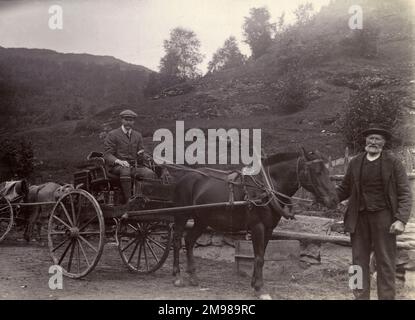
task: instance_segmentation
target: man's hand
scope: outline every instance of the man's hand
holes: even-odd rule
[[[130,167],[130,163],[129,165],[128,161],[125,161],[117,159],[116,161],[115,159],[115,164],[117,164],[123,167]]]
[[[394,234],[399,235],[403,233],[405,229],[405,225],[402,221],[398,220],[391,225],[389,232],[390,233]]]

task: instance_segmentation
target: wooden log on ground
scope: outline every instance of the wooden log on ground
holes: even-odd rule
[[[310,233],[298,232],[290,231],[278,230],[273,232],[272,237],[274,239],[278,239],[297,240],[304,241],[323,242],[334,243],[344,245],[350,245],[350,237],[346,236],[334,236],[314,234]]]

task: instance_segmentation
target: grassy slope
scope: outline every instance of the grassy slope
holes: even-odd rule
[[[152,132],[160,127],[174,129],[175,120],[184,120],[187,128],[195,127],[204,128],[262,128],[262,145],[267,153],[294,148],[299,144],[312,148],[316,148],[334,157],[341,156],[344,149],[341,134],[337,133],[334,122],[353,90],[345,85],[334,84],[332,79],[340,76],[349,81],[358,83],[364,77],[377,77],[394,80],[379,89],[387,91],[400,89],[410,99],[413,61],[413,37],[402,26],[406,18],[396,12],[381,23],[377,59],[368,59],[351,57],[342,53],[339,48],[326,60],[306,66],[305,78],[310,88],[311,94],[308,107],[304,110],[290,115],[284,114],[276,103],[276,85],[279,80],[277,72],[280,52],[277,45],[267,54],[258,60],[250,62],[247,66],[205,77],[193,84],[195,88],[192,92],[179,96],[145,101],[134,109],[141,115],[136,125],[139,130],[143,132],[148,146],[154,145],[151,140]],[[105,109],[95,116],[95,120],[100,124],[101,128],[89,135],[76,131],[76,121],[59,123],[55,126],[36,129],[24,133],[33,139],[37,158],[44,163],[36,169],[44,177],[51,174],[53,179],[61,178],[69,180],[76,164],[84,159],[91,150],[102,150],[102,141],[98,136],[100,132],[118,125],[117,114],[122,107]],[[349,16],[343,5],[322,11],[316,20],[294,34],[306,40],[318,42],[323,37],[336,44],[348,31],[345,26]],[[377,19],[382,16],[383,12],[371,10],[371,14]]]

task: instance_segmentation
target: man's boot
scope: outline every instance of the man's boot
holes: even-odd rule
[[[122,192],[123,192],[124,204],[127,204],[131,196],[131,178],[129,177],[120,177],[120,181]]]

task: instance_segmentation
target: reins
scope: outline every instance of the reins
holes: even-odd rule
[[[176,170],[192,172],[197,173],[205,177],[216,179],[234,185],[242,186],[243,184],[248,187],[254,188],[268,193],[272,193],[273,195],[282,197],[286,199],[292,199],[298,201],[309,202],[313,202],[312,200],[296,197],[291,197],[287,195],[276,190],[272,179],[269,179],[270,187],[268,188],[261,182],[257,180],[254,176],[248,175],[254,184],[246,184],[229,180],[229,179],[224,178],[209,174],[199,170],[187,167],[187,166],[177,164],[171,162],[162,164],[168,168],[176,169]],[[204,168],[204,169],[226,175],[226,176],[235,172],[243,176],[242,170],[238,170],[228,171],[210,168]],[[297,161],[296,176],[297,174],[297,182],[300,188],[302,186],[300,181],[298,172],[299,168],[299,162],[301,158],[300,156]],[[255,206],[266,206],[274,199],[271,197],[265,204],[259,204],[255,202],[251,201]],[[285,205],[291,205],[291,202],[286,202],[280,199],[276,199],[281,203]],[[168,160],[163,159],[158,159],[166,162]],[[264,170],[262,163],[261,164],[261,170]],[[267,168],[269,178],[269,165]]]

